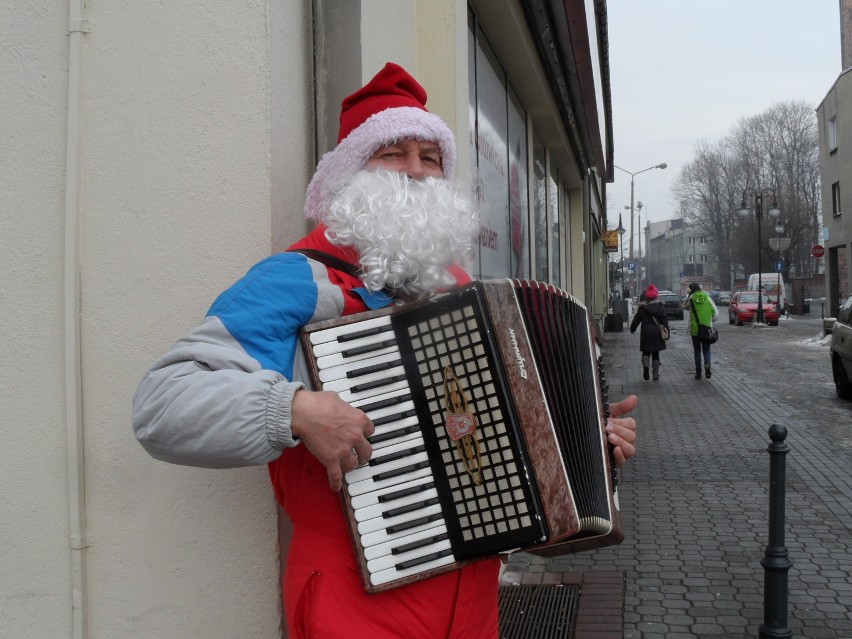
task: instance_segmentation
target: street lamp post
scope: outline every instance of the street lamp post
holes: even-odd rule
[[[621,290],[618,297],[623,300],[624,282],[624,269],[623,246],[623,236],[626,231],[627,230],[623,227],[621,214],[619,214],[619,224],[616,230],[619,234],[620,260],[620,284]]]
[[[747,206],[747,199],[750,195],[754,200],[754,211],[756,216],[757,222],[758,262],[758,306],[756,319],[757,323],[764,323],[764,316],[762,304],[762,253],[761,230],[763,215],[763,201],[766,196],[771,197],[771,203],[767,212],[770,217],[776,219],[780,216],[781,212],[776,203],[776,196],[774,190],[770,188],[759,190],[749,187],[743,191],[741,207],[738,211],[739,215],[744,218],[748,217],[751,213],[751,209]]]
[[[636,206],[638,210],[637,236],[638,256],[636,267],[636,279],[635,290],[638,292],[645,289],[643,278],[644,270],[646,266],[646,255],[643,249],[642,238],[642,219],[641,217],[643,205],[642,201],[638,201]],[[637,262],[641,262],[641,265]]]
[[[630,259],[634,269],[630,276],[633,283],[632,290],[636,292],[640,291],[644,286],[642,281],[641,270],[639,263],[644,255],[642,247],[641,236],[641,217],[643,205],[642,201],[637,201],[635,208],[638,212],[637,237],[638,249],[635,256],[632,248],[633,238],[631,235],[630,248]],[[631,205],[625,205],[624,210],[631,210]]]
[[[612,165],[616,168],[630,175],[631,177],[630,190],[630,205],[631,217],[630,221],[631,225],[630,230],[629,260],[634,258],[633,249],[634,219],[634,182],[635,176],[647,171],[655,169],[666,169],[668,165],[664,162],[659,164],[646,168],[636,172],[631,172],[616,165]]]

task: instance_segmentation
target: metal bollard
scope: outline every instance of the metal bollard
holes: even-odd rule
[[[764,623],[759,626],[759,639],[786,637],[792,637],[792,630],[787,624],[788,587],[787,574],[792,564],[785,546],[785,457],[789,450],[789,446],[785,442],[787,431],[783,425],[772,424],[768,432],[772,442],[767,449],[770,455],[769,522],[769,543],[765,549],[765,553],[761,563],[765,570],[764,593]]]

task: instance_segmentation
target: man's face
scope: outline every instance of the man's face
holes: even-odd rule
[[[429,141],[409,140],[404,140],[393,144],[380,147],[370,158],[365,167],[370,170],[383,169],[403,173],[414,179],[418,180],[429,177],[442,178],[443,174],[440,151],[437,144]]]

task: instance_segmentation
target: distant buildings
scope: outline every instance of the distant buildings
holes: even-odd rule
[[[651,222],[646,227],[645,243],[646,265],[645,284],[652,283],[660,289],[671,290],[685,295],[689,282],[698,281],[707,290],[718,288],[718,263],[712,249],[712,239],[697,229],[686,225],[682,219],[672,219],[659,222]]]

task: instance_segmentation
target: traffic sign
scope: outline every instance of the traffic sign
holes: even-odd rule
[[[790,238],[782,237],[777,238],[770,238],[769,243],[771,248],[776,251],[784,251],[788,249],[791,243]]]
[[[784,265],[783,261],[777,261],[775,264],[775,268],[776,272],[780,272],[779,273],[783,271]]]
[[[816,244],[812,248],[811,253],[813,257],[819,258],[823,257],[825,253],[825,249],[823,245]]]
[[[628,270],[633,271],[634,271],[636,267],[635,263],[630,262],[628,265]]]

